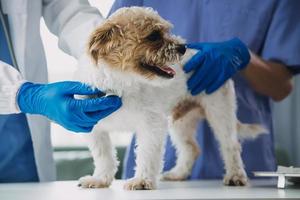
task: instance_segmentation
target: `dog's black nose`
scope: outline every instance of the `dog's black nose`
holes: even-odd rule
[[[185,45],[178,45],[176,48],[177,52],[181,54],[182,55],[184,55],[186,51],[186,49]]]

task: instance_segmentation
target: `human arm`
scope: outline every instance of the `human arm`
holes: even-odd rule
[[[23,79],[19,72],[11,66],[5,63],[0,61],[0,114],[10,114],[17,113],[40,114],[61,125],[69,130],[77,132],[90,132],[94,125],[99,121],[118,109],[121,105],[121,98],[114,96],[80,100],[74,98],[74,94],[90,95],[101,94],[101,91],[92,89],[87,85],[77,82],[61,82],[49,84],[36,84],[30,83]]]
[[[257,93],[271,97],[274,101],[279,101],[285,98],[292,90],[292,75],[284,64],[273,61],[266,61],[248,50],[245,44],[243,44],[239,39],[234,39],[229,41],[218,43],[201,43],[188,45],[188,47],[196,48],[200,51],[186,64],[184,68],[186,72],[195,71],[188,81],[188,87],[194,95],[204,91],[209,94],[214,92],[236,73],[241,73]]]
[[[0,62],[0,114],[5,114],[20,113],[20,111],[17,105],[16,98],[17,93],[19,89],[19,88],[25,81],[21,75],[16,69],[9,65],[1,61]]]
[[[287,69],[285,65],[278,62],[270,61],[266,61],[261,58],[253,53],[251,53],[251,61],[245,69],[241,71],[241,73],[255,91],[263,95],[271,97],[275,101],[281,101],[291,93],[293,87],[292,84],[292,75]]]
[[[265,37],[265,40],[259,56],[252,53],[250,65],[242,73],[245,78],[256,91],[260,93],[271,97],[273,100],[278,101],[283,99],[292,91],[292,75],[288,69],[292,67],[294,69],[299,71],[300,67],[300,23],[299,19],[300,15],[299,11],[300,7],[300,1],[289,0],[283,1],[278,0],[274,9],[272,19]]]
[[[111,96],[105,97],[105,94],[97,89],[93,89],[89,86],[79,82],[65,81],[63,82],[59,82],[48,84],[35,84],[28,82],[21,85],[17,95],[17,102],[19,107],[22,112],[30,114],[38,114],[43,115],[55,122],[63,126],[67,129],[76,132],[90,132],[94,126],[101,120],[120,108],[121,104],[121,99],[116,96]],[[73,95],[91,95],[96,96],[95,98],[85,99],[76,99]]]
[[[258,56],[252,55],[250,65],[246,67],[247,75],[243,77],[252,83],[258,92],[269,96],[275,100],[279,100],[285,97],[291,89],[290,84],[285,82],[291,79],[287,69],[293,68],[295,71],[300,69],[300,21],[298,20],[300,16],[299,12],[300,6],[300,1],[285,0],[287,1],[274,1],[273,10],[270,10],[271,16],[267,29],[261,42],[257,38],[257,44],[255,41],[256,48],[253,47],[253,41],[252,43],[246,39],[245,40],[253,49]],[[233,31],[230,35],[236,35],[239,31]],[[218,52],[222,51],[222,48],[218,48],[213,51]],[[262,81],[262,76],[265,81],[271,82],[269,84]],[[258,87],[257,83],[265,84]],[[229,73],[231,76],[238,72]],[[270,91],[270,84],[273,92]],[[241,38],[245,35],[240,34]],[[234,30],[239,27],[233,27]],[[228,76],[223,79],[227,80]],[[234,48],[232,44],[230,48]],[[225,82],[221,80],[221,84]],[[277,92],[275,88],[272,86],[276,86]],[[269,90],[265,90],[267,86]],[[268,76],[266,72],[270,73]],[[260,81],[256,80],[254,79],[259,79]],[[264,88],[262,92],[261,88]]]
[[[247,47],[242,41],[237,38],[232,39],[227,41],[214,43],[199,43],[187,44],[187,47],[199,50],[185,65],[183,69],[187,73],[193,72],[187,83],[188,88],[193,96],[205,91],[208,95],[214,92],[226,82],[230,78],[236,73],[241,70],[247,67],[250,61],[250,55],[249,51]]]
[[[98,25],[103,21],[103,18],[97,9],[89,5],[88,0],[43,0],[43,16],[46,24],[49,30],[58,37],[58,44],[61,49],[68,54],[78,58],[84,53],[87,41],[90,34],[94,29]]]

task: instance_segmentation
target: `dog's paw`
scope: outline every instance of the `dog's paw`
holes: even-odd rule
[[[186,180],[188,175],[180,173],[173,171],[166,171],[168,172],[164,172],[160,178],[160,180],[165,181],[181,181]]]
[[[97,178],[89,175],[87,176],[81,177],[79,180],[78,186],[84,188],[102,188],[109,187],[112,181],[112,179],[108,178]]]
[[[153,181],[149,179],[136,178],[132,178],[132,179],[127,180],[125,184],[124,185],[124,189],[127,190],[151,190],[156,188],[155,181]]]
[[[243,171],[241,171],[237,173],[228,174],[225,176],[223,181],[225,185],[232,186],[243,186],[247,185],[248,180],[247,177],[246,173]]]

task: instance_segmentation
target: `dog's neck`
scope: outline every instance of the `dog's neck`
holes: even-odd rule
[[[105,92],[106,93],[114,94],[119,96],[123,96],[124,92],[128,91],[128,88],[130,88],[130,91],[133,91],[135,87],[138,89],[137,86],[140,84],[134,84],[134,80],[128,76],[123,72],[116,70],[112,67],[108,66],[106,62],[99,60],[97,66],[92,66],[93,70],[92,75],[91,85]]]

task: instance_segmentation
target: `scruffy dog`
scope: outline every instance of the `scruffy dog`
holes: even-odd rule
[[[178,159],[175,167],[161,176],[166,180],[184,180],[190,175],[194,162],[200,152],[198,145],[195,138],[196,126],[200,120],[206,119],[209,123],[220,144],[220,150],[224,161],[226,172],[224,179],[225,185],[243,185],[247,184],[247,178],[240,155],[241,149],[237,136],[254,138],[265,130],[258,125],[242,124],[236,119],[236,100],[233,83],[230,79],[217,91],[210,95],[203,93],[192,97],[187,90],[186,82],[190,74],[185,74],[182,69],[183,64],[196,52],[186,49],[181,39],[170,34],[171,24],[159,16],[156,12],[149,8],[131,7],[119,9],[92,33],[88,46],[89,57],[81,60],[80,67],[77,72],[76,79],[111,94],[115,94],[122,97],[123,105],[119,110],[101,121],[95,126],[91,134],[87,135],[91,152],[94,160],[95,168],[93,175],[80,178],[79,183],[80,187],[89,188],[108,187],[112,182],[117,169],[118,163],[115,150],[112,146],[109,136],[110,131],[130,131],[136,133],[137,144],[136,151],[136,163],[135,176],[126,182],[124,188],[128,190],[149,189],[156,189],[156,180],[161,171],[163,162],[164,140],[168,131],[177,150]]]

